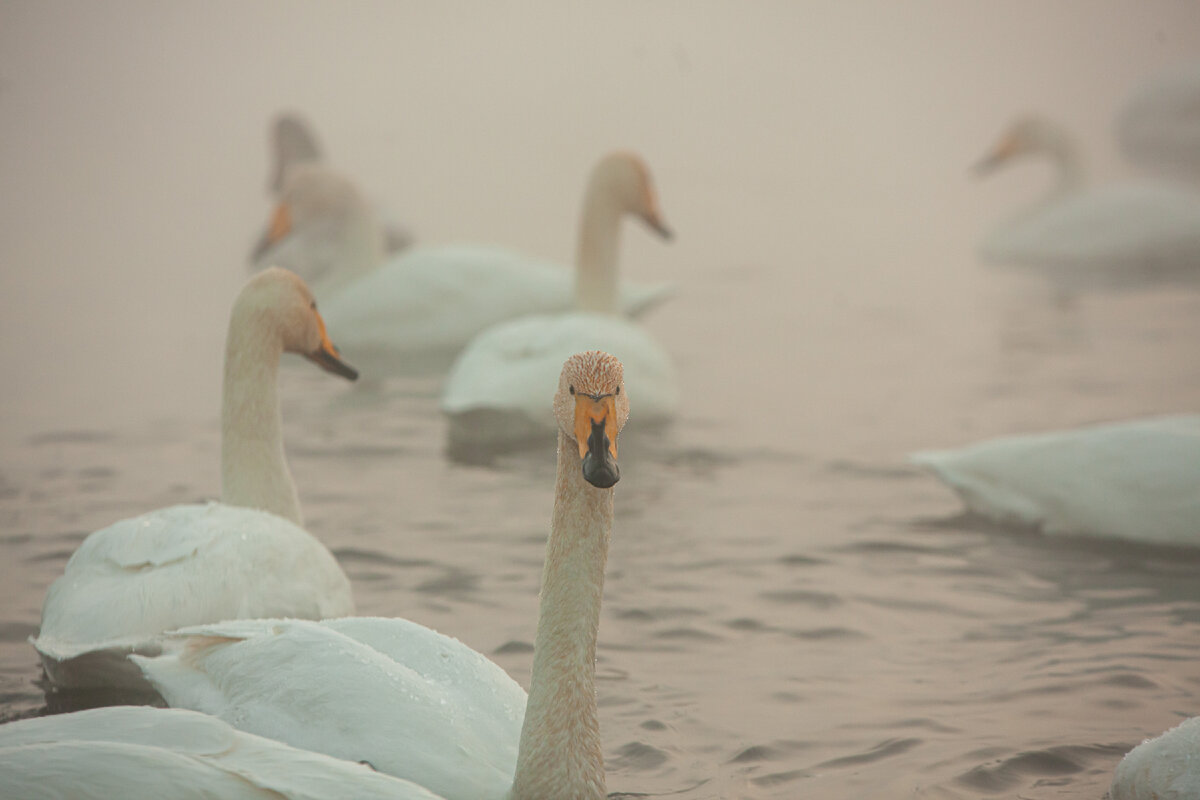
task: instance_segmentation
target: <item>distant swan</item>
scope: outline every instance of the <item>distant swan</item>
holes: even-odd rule
[[[1117,116],[1115,124],[1116,136],[1125,155],[1135,163],[1171,178],[1183,177],[1200,182],[1200,62],[1189,62],[1165,70],[1149,77],[1134,90]]]
[[[577,280],[582,293],[591,294],[614,282],[613,276],[578,273],[507,249],[470,245],[416,248],[383,262],[373,215],[352,182],[328,167],[310,165],[292,174],[265,238],[275,259],[311,279],[330,325],[339,331],[339,340],[348,356],[377,376],[442,372],[472,337],[494,324],[523,315],[570,309]],[[669,295],[667,286],[621,286],[618,303],[624,313],[636,316]],[[604,232],[579,247],[599,254],[591,262],[606,265],[606,253],[616,250],[616,226],[590,226]],[[620,191],[620,186],[589,186],[588,194]],[[644,221],[653,228],[662,228],[658,219],[647,217]]]
[[[134,706],[116,706],[22,720],[0,725],[0,796],[14,800],[230,800],[325,800],[352,797],[356,800],[442,800],[415,784],[372,771],[371,767],[292,747],[239,731],[219,719],[191,711]]]
[[[319,623],[288,620],[245,620],[181,630],[178,651],[155,658],[133,657],[168,703],[209,713],[247,731],[352,761],[366,760],[380,771],[411,780],[450,800],[605,798],[605,785],[595,686],[595,647],[613,512],[613,486],[618,480],[617,437],[630,412],[619,360],[606,353],[590,352],[573,355],[563,366],[553,404],[559,427],[556,489],[541,590],[529,697],[499,666],[455,640],[403,619],[350,618]]]
[[[271,125],[270,140],[272,166],[268,183],[268,189],[273,198],[277,198],[282,195],[288,177],[294,168],[301,165],[323,162],[323,151],[311,126],[301,115],[295,112],[283,112],[276,115]],[[380,222],[381,245],[385,253],[396,253],[414,244],[414,237],[410,230],[391,215],[388,211],[377,204],[371,204]],[[252,254],[251,261],[260,265],[282,263],[270,258],[269,249],[270,242],[261,239]]]
[[[998,521],[1036,527],[1046,534],[1091,536],[1168,545],[1200,546],[1200,415],[1182,415],[1091,426],[1066,431],[996,438],[956,450],[915,453],[911,458],[951,487],[971,511]]]
[[[283,449],[276,377],[282,352],[301,353],[330,372],[353,380],[358,374],[339,359],[305,283],[284,269],[271,268],[250,279],[233,305],[227,340],[222,411],[222,503],[172,506],[119,522],[88,535],[46,594],[39,636],[33,640],[53,684],[72,687],[107,686],[144,687],[139,671],[124,658],[129,652],[158,653],[161,633],[178,627],[241,617],[286,616],[321,618],[351,614],[354,610],[349,582],[330,552],[303,528],[299,503]]]
[[[1045,275],[1066,288],[1082,288],[1131,285],[1150,279],[1200,279],[1200,192],[1162,182],[1145,182],[1084,189],[1082,164],[1074,141],[1055,125],[1040,117],[1027,117],[1014,124],[975,169],[985,174],[1022,156],[1039,155],[1050,158],[1057,170],[1057,181],[1043,199],[987,235],[980,247],[981,256],[988,262],[1018,264],[1040,269]]]
[[[1110,800],[1190,800],[1200,797],[1200,717],[1194,717],[1183,722],[1155,738],[1144,742],[1126,755],[1116,768],[1109,792]]]
[[[595,167],[586,197],[581,222],[576,310],[570,313],[521,317],[489,328],[470,342],[452,366],[445,383],[441,407],[450,419],[450,451],[472,446],[493,447],[554,432],[556,424],[548,388],[554,385],[565,357],[582,350],[600,349],[617,355],[631,384],[637,387],[638,426],[665,422],[674,416],[678,403],[678,390],[672,360],[644,329],[619,315],[616,301],[618,228],[625,213],[652,219],[661,219],[649,171],[641,159],[630,153],[614,153],[601,160]],[[612,242],[611,247],[597,248],[588,245],[594,241]]]

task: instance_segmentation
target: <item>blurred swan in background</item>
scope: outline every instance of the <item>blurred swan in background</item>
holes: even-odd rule
[[[473,339],[454,362],[444,386],[441,410],[450,417],[449,448],[451,453],[477,447],[489,449],[553,433],[556,423],[548,387],[554,386],[564,361],[574,353],[595,348],[618,356],[631,383],[637,387],[638,425],[659,424],[673,418],[678,404],[678,388],[671,359],[643,328],[619,315],[616,295],[619,230],[624,215],[638,216],[665,239],[671,236],[662,221],[650,173],[642,159],[631,153],[615,152],[599,160],[588,183],[580,224],[576,310],[568,313],[522,317],[493,326]]]
[[[1149,77],[1133,91],[1116,117],[1115,124],[1116,137],[1125,155],[1134,163],[1167,177],[1200,181],[1200,62],[1190,62],[1173,67]]]
[[[1188,800],[1200,797],[1200,717],[1194,717],[1131,750],[1117,766],[1109,792],[1110,800]]]
[[[295,487],[284,454],[277,387],[278,362],[284,352],[300,353],[334,374],[353,380],[357,374],[338,357],[307,287],[296,276],[278,267],[254,275],[239,294],[232,309],[227,340],[222,408],[222,503],[172,506],[119,522],[88,535],[46,594],[39,636],[33,640],[52,682],[60,686],[144,687],[139,671],[124,658],[129,652],[158,653],[160,634],[182,626],[249,616],[292,616],[318,618],[347,615],[355,611],[348,580],[330,552],[304,529]]]
[[[1095,189],[1084,189],[1084,169],[1075,142],[1057,126],[1042,117],[1027,117],[1016,122],[976,167],[978,174],[986,174],[1026,156],[1044,156],[1052,162],[1058,174],[1050,190],[1037,202],[987,235],[979,247],[982,258],[991,263],[1012,263],[1037,268],[1065,289],[1130,285],[1149,279],[1180,278],[1192,280],[1200,278],[1200,191],[1160,182],[1113,185]]]
[[[305,164],[319,163],[323,161],[323,151],[310,124],[298,112],[281,112],[274,117],[270,131],[270,145],[272,165],[268,182],[268,190],[272,197],[277,199],[281,196],[288,176],[293,168]],[[408,229],[377,203],[373,203],[374,212],[380,221],[380,231],[384,253],[394,253],[413,245],[414,237]],[[266,248],[261,239],[252,255],[252,261],[279,265],[281,262],[262,257]],[[297,272],[307,279],[303,272]]]
[[[1200,415],[1180,415],[1091,426],[1065,431],[990,439],[958,450],[920,452],[910,456],[913,462],[929,469],[958,494],[969,510],[1000,522],[1032,526],[1049,535],[1081,535],[1166,545],[1200,546]]]
[[[604,352],[574,354],[563,366],[553,402],[559,428],[554,505],[542,580],[529,696],[499,666],[457,641],[404,619],[350,618],[317,623],[292,620],[243,620],[178,631],[170,653],[156,658],[133,657],[170,705],[211,713],[243,730],[352,761],[365,760],[382,772],[411,780],[450,800],[565,798],[605,798],[605,782],[595,686],[595,646],[613,512],[613,486],[618,480],[617,437],[630,413],[619,360]]]
[[[369,767],[296,748],[239,731],[221,720],[191,711],[140,706],[116,706],[22,720],[0,725],[0,793],[3,797],[24,800],[214,800],[321,800],[348,797],[364,800],[440,800],[434,794],[412,783],[377,773]]]
[[[579,292],[590,296],[612,285],[612,276],[586,274],[574,277],[569,269],[505,249],[466,245],[417,248],[382,263],[373,216],[354,185],[344,176],[326,167],[309,165],[291,175],[264,240],[279,263],[312,278],[325,315],[347,355],[373,375],[385,376],[443,371],[473,336],[499,322],[528,314],[566,310],[572,306],[573,283],[579,282]],[[664,299],[671,291],[664,285],[646,286],[621,285],[618,304],[624,313],[636,316]],[[589,263],[607,264],[607,253],[616,252],[616,227],[584,226],[604,233],[579,245],[581,251],[596,251]],[[591,193],[621,190],[615,185],[588,189]]]

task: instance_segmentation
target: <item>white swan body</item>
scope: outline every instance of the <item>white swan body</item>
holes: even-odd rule
[[[240,620],[182,630],[186,646],[167,657],[135,660],[170,705],[212,714],[246,731],[350,761],[365,761],[381,772],[407,778],[444,797],[502,798],[511,784],[527,694],[498,665],[454,639],[403,619],[349,618],[318,623],[298,620]]]
[[[643,328],[623,318],[607,314],[580,311],[568,314],[529,316],[495,326],[476,337],[454,363],[446,379],[440,409],[449,417],[450,448],[480,446],[486,449],[534,439],[554,433],[556,422],[551,403],[545,399],[545,387],[554,385],[566,354],[597,348],[620,357],[629,384],[637,387],[635,423],[639,429],[664,424],[674,418],[679,405],[679,391],[674,367],[669,356]]]
[[[158,653],[162,633],[179,627],[243,616],[343,616],[354,610],[348,579],[326,548],[300,527],[301,514],[282,446],[276,384],[279,357],[285,350],[305,354],[325,368],[349,378],[357,374],[338,359],[304,282],[282,269],[270,269],[250,279],[235,303],[228,334],[222,421],[222,503],[170,507],[118,522],[87,537],[47,593],[39,636],[33,640],[53,684],[71,687],[104,686],[145,687],[138,670],[124,658],[129,652]]]
[[[1190,62],[1172,67],[1148,78],[1134,90],[1117,116],[1115,123],[1116,137],[1125,155],[1134,163],[1171,178],[1185,177],[1195,181],[1200,180],[1200,62]]]
[[[299,749],[236,730],[221,720],[191,711],[133,706],[117,706],[10,722],[0,726],[0,796],[17,800],[110,800],[115,797],[130,800],[318,800],[351,796],[365,800],[440,800],[434,794],[414,784],[372,771],[366,766]]]
[[[310,165],[293,173],[266,237],[266,256],[310,279],[347,355],[373,375],[400,375],[444,370],[472,337],[490,326],[517,316],[566,310],[572,307],[576,277],[565,267],[502,248],[467,245],[416,248],[383,262],[373,216],[356,189],[345,177],[325,167]],[[670,287],[621,285],[618,304],[624,314],[638,315],[669,296]],[[592,248],[609,248],[615,243],[598,240]]]
[[[487,447],[528,439],[540,432],[553,432],[557,426],[548,389],[556,384],[563,362],[572,354],[588,350],[607,351],[621,360],[627,379],[637,387],[638,425],[660,424],[673,418],[679,401],[675,372],[668,355],[643,329],[619,315],[616,300],[617,227],[625,213],[656,221],[653,228],[665,234],[648,170],[642,160],[628,153],[614,153],[602,159],[596,166],[589,187],[598,187],[589,192],[581,221],[579,268],[581,276],[595,276],[590,286],[579,285],[575,312],[520,317],[487,329],[472,340],[453,363],[444,387],[441,408],[450,418],[451,451],[466,443]],[[603,249],[584,246],[591,241],[613,242]]]
[[[916,453],[911,458],[954,489],[971,511],[1002,522],[1034,526],[1051,535],[1083,535],[1169,545],[1200,546],[1200,415],[1186,415],[1093,426],[1066,431],[992,439],[957,450]]]
[[[178,632],[166,656],[134,659],[169,703],[208,712],[240,728],[348,759],[370,761],[376,768],[420,784],[451,800],[491,798],[605,798],[605,785],[595,695],[595,646],[613,508],[612,485],[617,482],[616,439],[630,412],[619,361],[605,353],[591,352],[573,356],[563,368],[554,405],[560,428],[554,510],[543,577],[529,697],[498,666],[454,640],[405,620],[349,619],[318,623],[291,621],[236,621]]]
[[[1200,797],[1200,716],[1185,721],[1155,738],[1144,742],[1129,752],[1117,766],[1109,792],[1110,800],[1193,800]]]
[[[1066,286],[1118,286],[1147,278],[1200,279],[1200,192],[1167,183],[1143,182],[1091,190],[1083,188],[1082,168],[1073,141],[1045,119],[1029,118],[1016,123],[979,167],[986,172],[1023,155],[1040,154],[1051,158],[1058,168],[1058,181],[1045,198],[989,234],[980,245],[981,258],[992,263],[1013,263],[1041,269]]]

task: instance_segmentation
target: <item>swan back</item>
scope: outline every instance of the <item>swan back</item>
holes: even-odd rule
[[[1200,762],[1196,756],[1200,751],[1200,716],[1187,720],[1157,737],[1143,742],[1124,757],[1115,770],[1109,794],[1111,800],[1187,800],[1200,797]]]
[[[221,718],[243,730],[351,761],[367,761],[382,772],[411,780],[447,798],[501,798],[511,784],[526,694],[500,667],[456,640],[404,619],[351,618],[318,623],[296,620],[239,620],[181,630],[167,646],[170,654],[151,659],[134,657],[146,677],[172,706],[189,708]]]
[[[316,800],[351,796],[368,800],[439,800],[435,795],[415,785],[376,773],[365,766],[301,750],[233,729],[226,723],[209,716],[185,710],[117,706],[11,722],[0,727],[0,783],[4,796],[24,800],[107,800],[118,797],[134,800],[206,800],[217,797],[226,800]]]
[[[354,613],[350,583],[330,552],[305,530],[271,513],[213,503],[175,506],[120,521],[88,536],[46,594],[39,637],[33,641],[54,684],[76,686],[145,686],[138,671],[124,657],[129,652],[158,653],[163,632],[183,626],[239,617],[285,615],[320,619]],[[85,664],[71,661],[91,653]]]
[[[1200,546],[1200,422],[1200,416],[1189,415],[1093,426],[1069,431],[997,438],[954,451],[938,451],[913,454],[912,461],[929,469],[958,493],[970,510],[1000,521],[1038,527],[1046,534],[1082,535],[1175,545]]]

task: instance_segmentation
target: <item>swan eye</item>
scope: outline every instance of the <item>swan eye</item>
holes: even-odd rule
[[[569,385],[569,392],[572,396],[573,395],[575,394],[575,390],[573,386],[574,385]]]
[[[311,310],[316,311],[317,309],[317,304],[315,300],[313,300],[310,305]]]
[[[619,396],[621,391],[621,387],[619,386],[618,386],[614,394]]]

